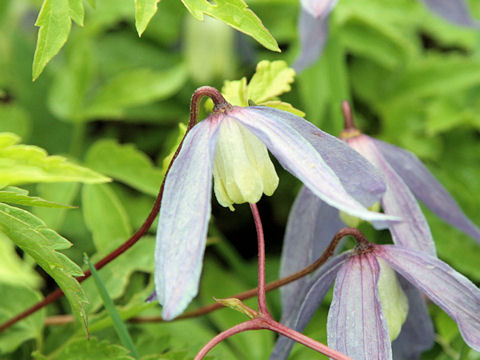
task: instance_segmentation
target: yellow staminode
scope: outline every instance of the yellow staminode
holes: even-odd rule
[[[380,266],[380,275],[378,283],[379,296],[382,307],[382,309],[386,319],[389,331],[390,341],[392,341],[396,339],[400,333],[402,326],[406,320],[409,308],[408,300],[399,282],[395,272],[384,260],[377,258]]]
[[[233,211],[233,204],[250,203],[255,203],[259,201],[263,193],[270,196],[276,190],[279,180],[274,167],[270,159],[265,145],[253,134],[235,119],[226,117],[220,126],[218,140],[215,154],[213,174],[214,178],[214,192],[219,203]]]

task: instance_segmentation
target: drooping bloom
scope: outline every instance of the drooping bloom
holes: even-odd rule
[[[277,178],[266,151],[265,145],[283,167],[300,179],[314,194],[330,204],[348,213],[373,222],[379,228],[399,219],[368,211],[361,204],[370,205],[378,200],[385,189],[383,183],[373,168],[353,150],[341,141],[321,131],[303,119],[290,113],[271,108],[226,106],[223,110],[216,111],[191,129],[185,138],[182,147],[165,180],[163,199],[159,217],[155,255],[155,277],[156,297],[163,306],[162,315],[167,320],[178,316],[197,293],[210,214],[211,183],[212,173],[215,177],[215,193],[221,205],[231,207],[233,203],[257,202],[263,193],[270,194],[276,189]],[[358,163],[365,163],[366,167],[357,170]],[[349,180],[354,178],[355,184]]]
[[[349,109],[344,109],[351,125],[342,133],[347,142],[369,160],[382,174],[388,189],[380,201],[385,213],[398,216],[404,220],[400,223],[394,223],[389,227],[394,243],[403,247],[425,252],[433,257],[437,254],[428,224],[415,197],[421,201],[441,218],[480,242],[480,230],[464,214],[455,201],[414,154],[407,151],[361,134],[353,125]],[[284,277],[301,269],[315,261],[325,249],[336,232],[345,226],[340,217],[338,210],[316,198],[308,189],[303,188],[296,199],[289,216],[282,254],[280,276]],[[419,292],[400,278],[403,290],[407,293],[410,305],[408,317],[400,335],[393,345],[398,359],[414,358],[433,344],[433,327],[424,303]],[[298,315],[302,296],[312,285],[313,279],[303,278],[282,288],[282,323],[290,326],[291,318]],[[280,355],[291,345],[285,339],[281,339],[276,348],[274,359],[284,359]],[[304,319],[305,325],[310,319]],[[401,358],[398,352],[406,356]]]
[[[301,51],[293,66],[296,71],[299,72],[311,65],[319,58],[322,53],[328,38],[329,28],[328,23],[331,12],[337,3],[337,0],[301,0],[301,7],[298,22],[298,31],[300,39]],[[479,27],[480,23],[471,16],[467,3],[463,0],[422,0],[423,3],[435,14],[456,25],[468,27]]]
[[[425,294],[457,322],[462,336],[468,345],[478,351],[480,347],[480,290],[465,277],[437,258],[422,252],[405,248],[395,245],[372,245],[368,251],[349,251],[333,258],[322,267],[302,293],[302,300],[297,312],[288,319],[288,326],[300,331],[304,328],[318,307],[336,276],[333,298],[328,315],[327,327],[328,345],[333,348],[357,360],[381,359],[386,360],[392,359],[392,350],[391,341],[397,335],[402,324],[408,307],[400,294],[405,291],[411,309],[414,304],[414,314],[410,308],[407,320],[402,329],[409,325],[410,316],[421,316],[421,320],[427,320],[416,328],[414,347],[423,341],[430,341],[431,323],[424,316],[423,311],[417,314],[418,304],[425,307],[423,300],[418,295],[418,291],[411,292],[404,290],[416,287]],[[292,345],[286,338],[280,338],[270,359],[286,359]],[[391,285],[397,280],[392,280],[392,268],[410,283],[401,290],[398,285]],[[413,358],[410,353],[404,358],[401,353],[396,359]],[[382,289],[386,284],[390,284],[389,289]],[[382,285],[382,276],[388,277]],[[394,293],[389,292],[395,287]],[[411,349],[414,355],[416,349]]]

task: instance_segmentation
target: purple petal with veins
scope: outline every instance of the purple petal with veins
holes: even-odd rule
[[[295,303],[291,303],[291,308],[289,313],[284,313],[282,319],[282,323],[287,326],[300,332],[304,329],[321,303],[325,295],[330,288],[339,270],[345,263],[352,254],[349,252],[345,252],[327,261],[298,292]],[[280,360],[287,359],[290,352],[295,342],[292,340],[280,335],[269,360]]]
[[[475,350],[480,351],[480,290],[471,281],[437,258],[418,251],[391,245],[376,246],[375,254],[388,262],[390,266],[423,292],[456,321],[462,336],[466,343]]]
[[[360,135],[346,140],[357,151],[364,156],[382,172],[385,181],[387,185],[387,190],[381,201],[385,213],[401,217],[403,222],[391,225],[390,230],[393,239],[396,244],[409,248],[424,251],[435,256],[436,252],[430,229],[423,213],[417,201],[403,180],[389,164],[383,156],[373,139],[365,135]]]
[[[399,220],[397,217],[385,215],[367,210],[347,193],[334,171],[330,168],[310,143],[294,128],[289,124],[293,121],[306,124],[306,120],[285,111],[260,106],[246,108],[234,107],[227,114],[238,120],[261,140],[282,165],[286,169],[300,180],[316,195],[330,205],[357,217],[370,221],[378,227],[384,227]]]
[[[351,256],[339,271],[335,284],[333,298],[328,315],[327,327],[328,341],[329,346],[357,360],[365,360],[378,359],[387,360],[392,358],[391,347],[387,325],[380,302],[378,292],[378,283],[380,267],[376,258],[372,253]]]
[[[465,215],[456,202],[440,183],[436,179],[419,159],[417,156],[410,152],[378,140],[374,140],[376,146],[389,163],[402,178],[416,197],[435,213],[448,223],[464,232],[480,242],[480,229]]]
[[[423,1],[431,11],[448,21],[457,25],[469,27],[479,27],[479,22],[472,18],[467,3],[463,0],[423,0]]]
[[[167,320],[173,319],[182,312],[197,293],[211,209],[211,195],[212,167],[217,137],[218,122],[211,117],[192,128],[186,136],[182,147],[165,180],[163,198],[159,216],[155,254],[155,283],[157,299],[163,305],[162,316]]]

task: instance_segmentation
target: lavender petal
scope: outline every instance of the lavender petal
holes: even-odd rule
[[[382,206],[386,214],[402,217],[403,222],[391,225],[390,230],[393,239],[396,244],[409,248],[424,251],[435,256],[436,252],[435,247],[429,226],[418,203],[406,184],[390,165],[382,155],[372,138],[365,135],[358,135],[360,136],[348,139],[348,143],[356,150],[365,157],[381,171],[387,184],[387,190],[382,200]]]
[[[456,321],[462,336],[466,343],[475,350],[480,351],[480,290],[471,281],[437,258],[421,252],[392,245],[376,246],[375,254],[385,260],[394,269],[423,292]]]
[[[265,143],[268,149],[272,152],[282,165],[286,169],[299,179],[317,196],[330,205],[357,217],[370,221],[378,227],[384,227],[399,220],[399,218],[369,211],[367,210],[347,193],[336,174],[326,163],[308,140],[303,137],[297,130],[289,124],[293,121],[300,123],[307,123],[304,119],[287,112],[272,108],[262,107],[237,108],[230,111],[229,115],[234,117]]]
[[[478,27],[479,23],[471,16],[467,3],[463,0],[423,0],[427,7],[434,13],[448,21],[457,25],[468,27]]]
[[[375,256],[370,253],[350,257],[339,271],[335,284],[333,298],[328,315],[327,325],[328,345],[356,360],[382,359],[387,360],[392,358],[391,348],[387,323],[380,303],[378,291],[378,283],[380,267]]]
[[[197,293],[207,232],[211,206],[211,194],[212,166],[217,136],[218,123],[207,119],[193,127],[185,138],[182,148],[172,166],[165,181],[163,199],[159,217],[155,254],[155,285],[158,302],[163,305],[162,316],[167,320],[173,319],[182,312]]]
[[[430,172],[417,156],[410,152],[387,143],[381,141],[375,140],[375,144],[385,158],[389,163],[402,178],[418,199],[422,202],[441,218],[451,225],[456,227],[480,242],[480,229],[465,215],[456,202],[446,190]]]

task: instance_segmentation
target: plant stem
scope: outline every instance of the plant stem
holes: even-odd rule
[[[251,203],[250,206],[251,210],[254,220],[257,234],[258,252],[258,283],[257,292],[259,311],[264,314],[269,314],[269,313],[266,301],[265,276],[265,246],[263,228],[260,216],[258,210],[257,205]]]
[[[95,269],[99,270],[133,246],[142,236],[146,234],[159,212],[163,195],[164,184],[167,176],[174,161],[180,152],[183,142],[189,131],[197,122],[197,118],[199,103],[202,96],[207,96],[211,97],[215,105],[214,111],[220,111],[225,108],[231,106],[224,98],[218,90],[212,87],[205,86],[200,88],[195,91],[191,99],[190,116],[190,120],[184,137],[178,147],[168,167],[163,180],[157,197],[148,217],[142,225],[128,240],[99,261],[95,265]],[[0,325],[0,333],[13,325],[19,321],[25,318],[53,302],[64,295],[62,289],[57,289],[44,298],[44,299],[21,313]],[[82,276],[76,278],[79,284],[91,276],[90,270],[86,270]]]

